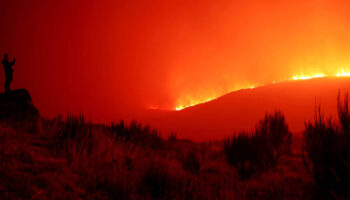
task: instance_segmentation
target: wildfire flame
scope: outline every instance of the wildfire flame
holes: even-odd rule
[[[320,73],[306,74],[293,76],[292,78],[286,80],[305,80],[317,78],[330,77],[350,77],[350,71],[346,71],[342,68],[343,69],[338,70],[338,72],[334,74]],[[176,106],[175,109],[177,111],[183,110],[183,109],[194,106],[200,104],[208,102],[217,98],[222,95],[217,95],[219,96],[213,96],[198,100],[193,99],[193,100],[190,101],[190,103],[186,103],[181,105]],[[230,92],[236,91],[242,89],[253,89],[258,86],[253,85],[251,85],[251,86],[239,88],[231,91]],[[272,84],[283,81],[285,80],[281,80],[279,81],[273,81]],[[259,86],[263,86],[263,84],[259,85]]]
[[[305,76],[301,75],[302,76],[298,75],[300,76],[293,76],[293,78],[291,79],[296,80],[304,80],[316,78],[320,78],[325,77],[325,75],[320,73],[321,74],[317,74],[309,76]]]
[[[350,72],[345,72],[344,69],[341,69],[340,72],[338,72],[335,76],[339,77],[346,76],[350,76]]]
[[[199,104],[208,102],[218,97],[213,97],[215,98],[208,98],[204,100],[201,100],[195,101],[192,103],[187,104],[185,105],[181,105],[175,108],[175,110],[176,110],[178,111],[183,109],[186,108],[197,105]]]

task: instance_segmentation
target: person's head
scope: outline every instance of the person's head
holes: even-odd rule
[[[7,60],[8,58],[8,54],[4,54],[4,59]]]

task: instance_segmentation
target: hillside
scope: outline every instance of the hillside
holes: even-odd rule
[[[230,93],[212,101],[194,106],[180,111],[167,111],[153,110],[140,117],[145,122],[159,128],[164,132],[168,132],[173,131],[177,132],[179,137],[191,139],[199,141],[221,139],[241,130],[245,130],[253,128],[255,123],[264,116],[266,112],[270,112],[277,109],[283,112],[290,127],[291,131],[298,134],[303,130],[305,120],[313,120],[315,108],[315,103],[320,105],[325,114],[335,116],[337,112],[336,100],[339,89],[342,93],[347,91],[350,87],[350,78],[346,77],[330,77],[305,80],[278,82],[280,83],[270,84],[252,89],[244,89]]]
[[[121,122],[109,125],[99,124],[93,124],[85,121],[83,116],[69,116],[64,120],[60,117],[49,119],[38,116],[38,112],[31,102],[29,92],[13,92],[17,94],[11,98],[6,93],[2,102],[13,104],[12,108],[6,107],[10,113],[21,115],[21,107],[23,112],[29,114],[30,118],[14,118],[10,116],[0,119],[0,199],[121,199],[311,199],[316,195],[317,188],[308,174],[303,164],[301,153],[301,138],[295,138],[293,142],[292,151],[276,160],[276,165],[261,172],[257,171],[247,180],[241,178],[240,173],[233,165],[227,162],[228,155],[225,151],[222,141],[198,143],[187,140],[179,140],[175,137],[167,140],[160,137],[157,130],[135,122],[128,124]],[[36,111],[31,113],[27,110]]]

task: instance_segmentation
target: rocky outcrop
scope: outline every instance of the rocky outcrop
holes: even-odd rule
[[[7,119],[16,120],[34,120],[38,118],[39,117],[39,113],[37,108],[32,104],[32,100],[30,95],[28,91],[25,89],[17,89],[19,90],[15,90],[5,93],[1,93],[0,96],[0,120]]]

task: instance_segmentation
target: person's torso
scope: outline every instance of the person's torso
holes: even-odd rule
[[[4,68],[6,74],[13,73],[13,68],[12,70],[11,63],[10,62],[6,60],[2,60],[2,64]]]

